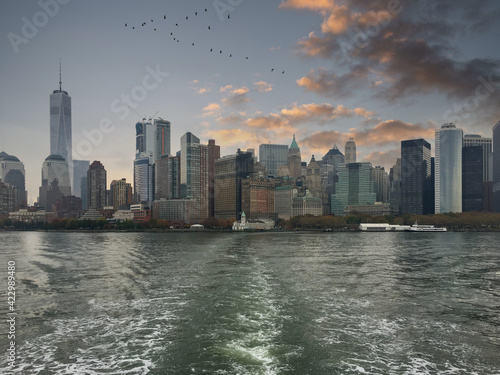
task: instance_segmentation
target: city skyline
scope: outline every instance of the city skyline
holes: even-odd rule
[[[146,1],[146,6],[127,2],[101,4],[98,12],[95,3],[58,2],[54,1],[2,4],[2,69],[6,73],[0,103],[0,150],[16,156],[25,164],[27,188],[30,202],[36,201],[43,161],[49,154],[49,94],[58,89],[59,57],[62,61],[62,89],[72,97],[73,159],[100,160],[109,172],[109,181],[124,178],[133,182],[135,122],[157,115],[171,122],[172,154],[180,149],[180,136],[189,130],[205,143],[212,137],[221,147],[221,156],[268,143],[289,145],[292,135],[296,133],[303,160],[309,161],[313,153],[319,160],[335,143],[341,146],[352,136],[356,141],[359,161],[368,161],[389,169],[400,155],[399,142],[405,139],[424,138],[433,145],[434,131],[450,120],[467,133],[491,137],[491,130],[499,118],[497,81],[500,54],[487,46],[493,44],[500,27],[492,22],[500,7],[490,0],[471,13],[471,5],[464,1],[421,2],[393,7],[387,2],[352,2],[341,5],[336,1],[312,1],[231,2],[240,5],[222,8],[199,1],[161,5]],[[138,115],[123,104],[122,95],[139,98],[144,91],[147,97],[132,103]],[[175,32],[181,42],[172,42],[169,32]],[[407,57],[416,57],[419,64],[410,64]],[[195,11],[204,8],[208,12],[194,16]],[[210,54],[209,47],[224,53]],[[402,56],[395,50],[405,50],[408,56]],[[274,32],[276,26],[284,30],[283,34]],[[409,80],[411,71],[419,73]],[[432,12],[438,16],[424,18]],[[345,42],[336,46],[335,39]],[[468,33],[465,39],[462,28]]]

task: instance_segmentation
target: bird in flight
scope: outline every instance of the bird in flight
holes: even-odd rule
[[[164,15],[164,21],[166,19],[166,15]]]
[[[127,27],[127,23],[125,23],[125,27]]]

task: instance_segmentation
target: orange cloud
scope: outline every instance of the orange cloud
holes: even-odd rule
[[[435,134],[435,129],[433,125],[424,126],[426,125],[406,123],[398,120],[388,120],[378,124],[372,128],[361,131],[357,129],[351,129],[348,135],[351,137],[355,138],[356,143],[360,145],[376,145],[399,144],[402,140],[420,138],[433,139]]]
[[[335,0],[285,0],[280,4],[280,8],[297,9],[303,9],[317,11],[325,11],[333,8],[335,4]]]
[[[362,158],[362,161],[372,163],[373,166],[383,166],[388,174],[390,170],[394,165],[396,163],[397,159],[401,157],[401,149],[399,148],[389,150],[385,151],[375,151],[368,154]]]
[[[262,81],[257,81],[259,82],[254,82],[254,84],[256,87],[258,92],[269,92],[273,90],[273,85],[269,83]]]
[[[215,103],[210,103],[210,104],[203,108],[203,111],[206,112],[202,114],[202,117],[211,117],[218,116],[219,113],[221,109],[221,107],[219,104]]]

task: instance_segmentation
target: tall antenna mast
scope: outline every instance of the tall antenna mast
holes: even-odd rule
[[[60,61],[60,78],[59,82],[60,90],[58,91],[62,91],[62,85],[61,70],[61,58]]]

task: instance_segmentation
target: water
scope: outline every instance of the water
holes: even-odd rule
[[[7,291],[7,261],[16,261],[17,359],[15,368],[8,367],[6,358],[8,325],[3,317],[0,321],[0,374],[312,374],[500,374],[500,234],[490,233],[78,233],[0,232],[0,284]],[[0,316],[7,317],[7,304],[5,296],[0,305]]]

